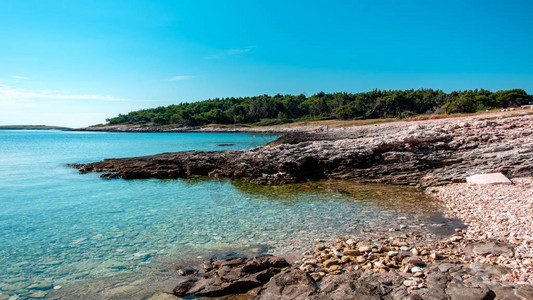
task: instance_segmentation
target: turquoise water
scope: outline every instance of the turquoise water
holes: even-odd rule
[[[60,297],[68,298],[70,288],[74,294],[74,286],[94,282],[101,289],[83,289],[88,298],[104,298],[101,287],[117,278],[130,283],[146,277],[172,262],[186,263],[203,258],[214,253],[277,251],[281,249],[301,249],[317,238],[349,234],[358,230],[358,226],[366,224],[379,228],[390,226],[390,220],[402,215],[415,218],[423,217],[425,212],[403,212],[397,207],[373,203],[371,199],[354,199],[353,195],[335,192],[306,192],[283,195],[257,193],[226,180],[107,180],[99,178],[99,174],[80,175],[66,164],[101,160],[105,158],[147,155],[170,151],[197,150],[246,149],[264,144],[278,136],[240,133],[108,133],[26,130],[0,130],[0,299],[16,296],[22,298]],[[228,147],[219,147],[215,144],[236,144]],[[91,297],[92,292],[100,296]]]

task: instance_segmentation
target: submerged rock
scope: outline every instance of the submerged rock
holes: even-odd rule
[[[43,281],[31,285],[28,287],[27,288],[31,290],[48,290],[53,288],[54,287],[52,282],[50,281]]]
[[[47,291],[39,290],[35,291],[34,291],[29,294],[28,297],[28,298],[32,299],[30,298],[38,299],[45,298],[48,293]]]

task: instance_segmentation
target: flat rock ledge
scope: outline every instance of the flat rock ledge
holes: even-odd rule
[[[444,239],[436,241],[427,240],[424,235],[416,231],[389,230],[387,234],[380,232],[372,236],[363,231],[361,236],[339,237],[333,242],[326,242],[321,239],[315,240],[319,244],[315,249],[304,252],[298,260],[288,263],[284,258],[267,255],[249,258],[210,259],[195,267],[187,267],[176,271],[181,277],[172,291],[178,297],[200,297],[222,299],[415,299],[469,299],[476,300],[499,299],[533,299],[533,286],[525,282],[517,282],[512,269],[496,264],[497,260],[514,256],[514,245],[494,240],[476,241],[470,240],[461,228],[456,228],[454,234]],[[487,263],[477,262],[476,257],[486,257]]]
[[[478,264],[443,263],[437,264],[419,262],[411,268],[418,272],[380,272],[369,270],[347,270],[331,276],[315,277],[296,265],[291,265],[282,258],[273,256],[261,256],[248,259],[236,258],[204,262],[198,269],[189,267],[178,271],[183,277],[173,290],[174,296],[183,297],[187,296],[222,299],[370,299],[465,299],[478,300],[501,299],[533,299],[533,285],[519,285],[509,282],[496,282],[493,278],[509,272],[504,268],[499,268],[490,265]],[[335,263],[336,269],[341,270],[340,266]]]
[[[263,184],[280,184],[322,179],[349,179],[361,182],[374,182],[424,187],[465,181],[466,177],[476,174],[502,172],[506,177],[533,176],[533,115],[512,118],[489,120],[447,120],[362,126],[343,131],[316,133],[289,133],[269,145],[248,150],[212,151],[188,151],[129,158],[106,159],[100,162],[77,164],[70,164],[82,173],[101,172],[103,178],[118,178],[131,179],[154,178],[166,179],[193,176],[225,177]]]

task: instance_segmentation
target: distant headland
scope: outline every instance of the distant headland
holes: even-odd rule
[[[65,127],[56,126],[40,125],[0,125],[0,129],[17,130],[67,130],[71,128]]]

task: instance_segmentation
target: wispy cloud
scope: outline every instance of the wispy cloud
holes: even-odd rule
[[[12,78],[20,80],[25,80],[29,79],[28,77],[16,75],[11,75]]]
[[[42,90],[32,90],[15,88],[11,86],[3,84],[0,84],[0,101],[25,101],[42,99],[63,100],[90,100],[113,101],[129,101],[129,99],[122,98],[106,95],[84,94],[77,94],[61,93],[60,91]]]
[[[169,79],[171,81],[177,81],[188,80],[196,77],[197,76],[189,75],[176,75],[178,76],[174,76]]]
[[[226,50],[216,54],[212,55],[206,57],[206,59],[214,59],[221,58],[227,56],[236,55],[245,53],[249,52],[253,49],[257,47],[255,46],[247,46],[249,47],[242,48],[238,48]]]

